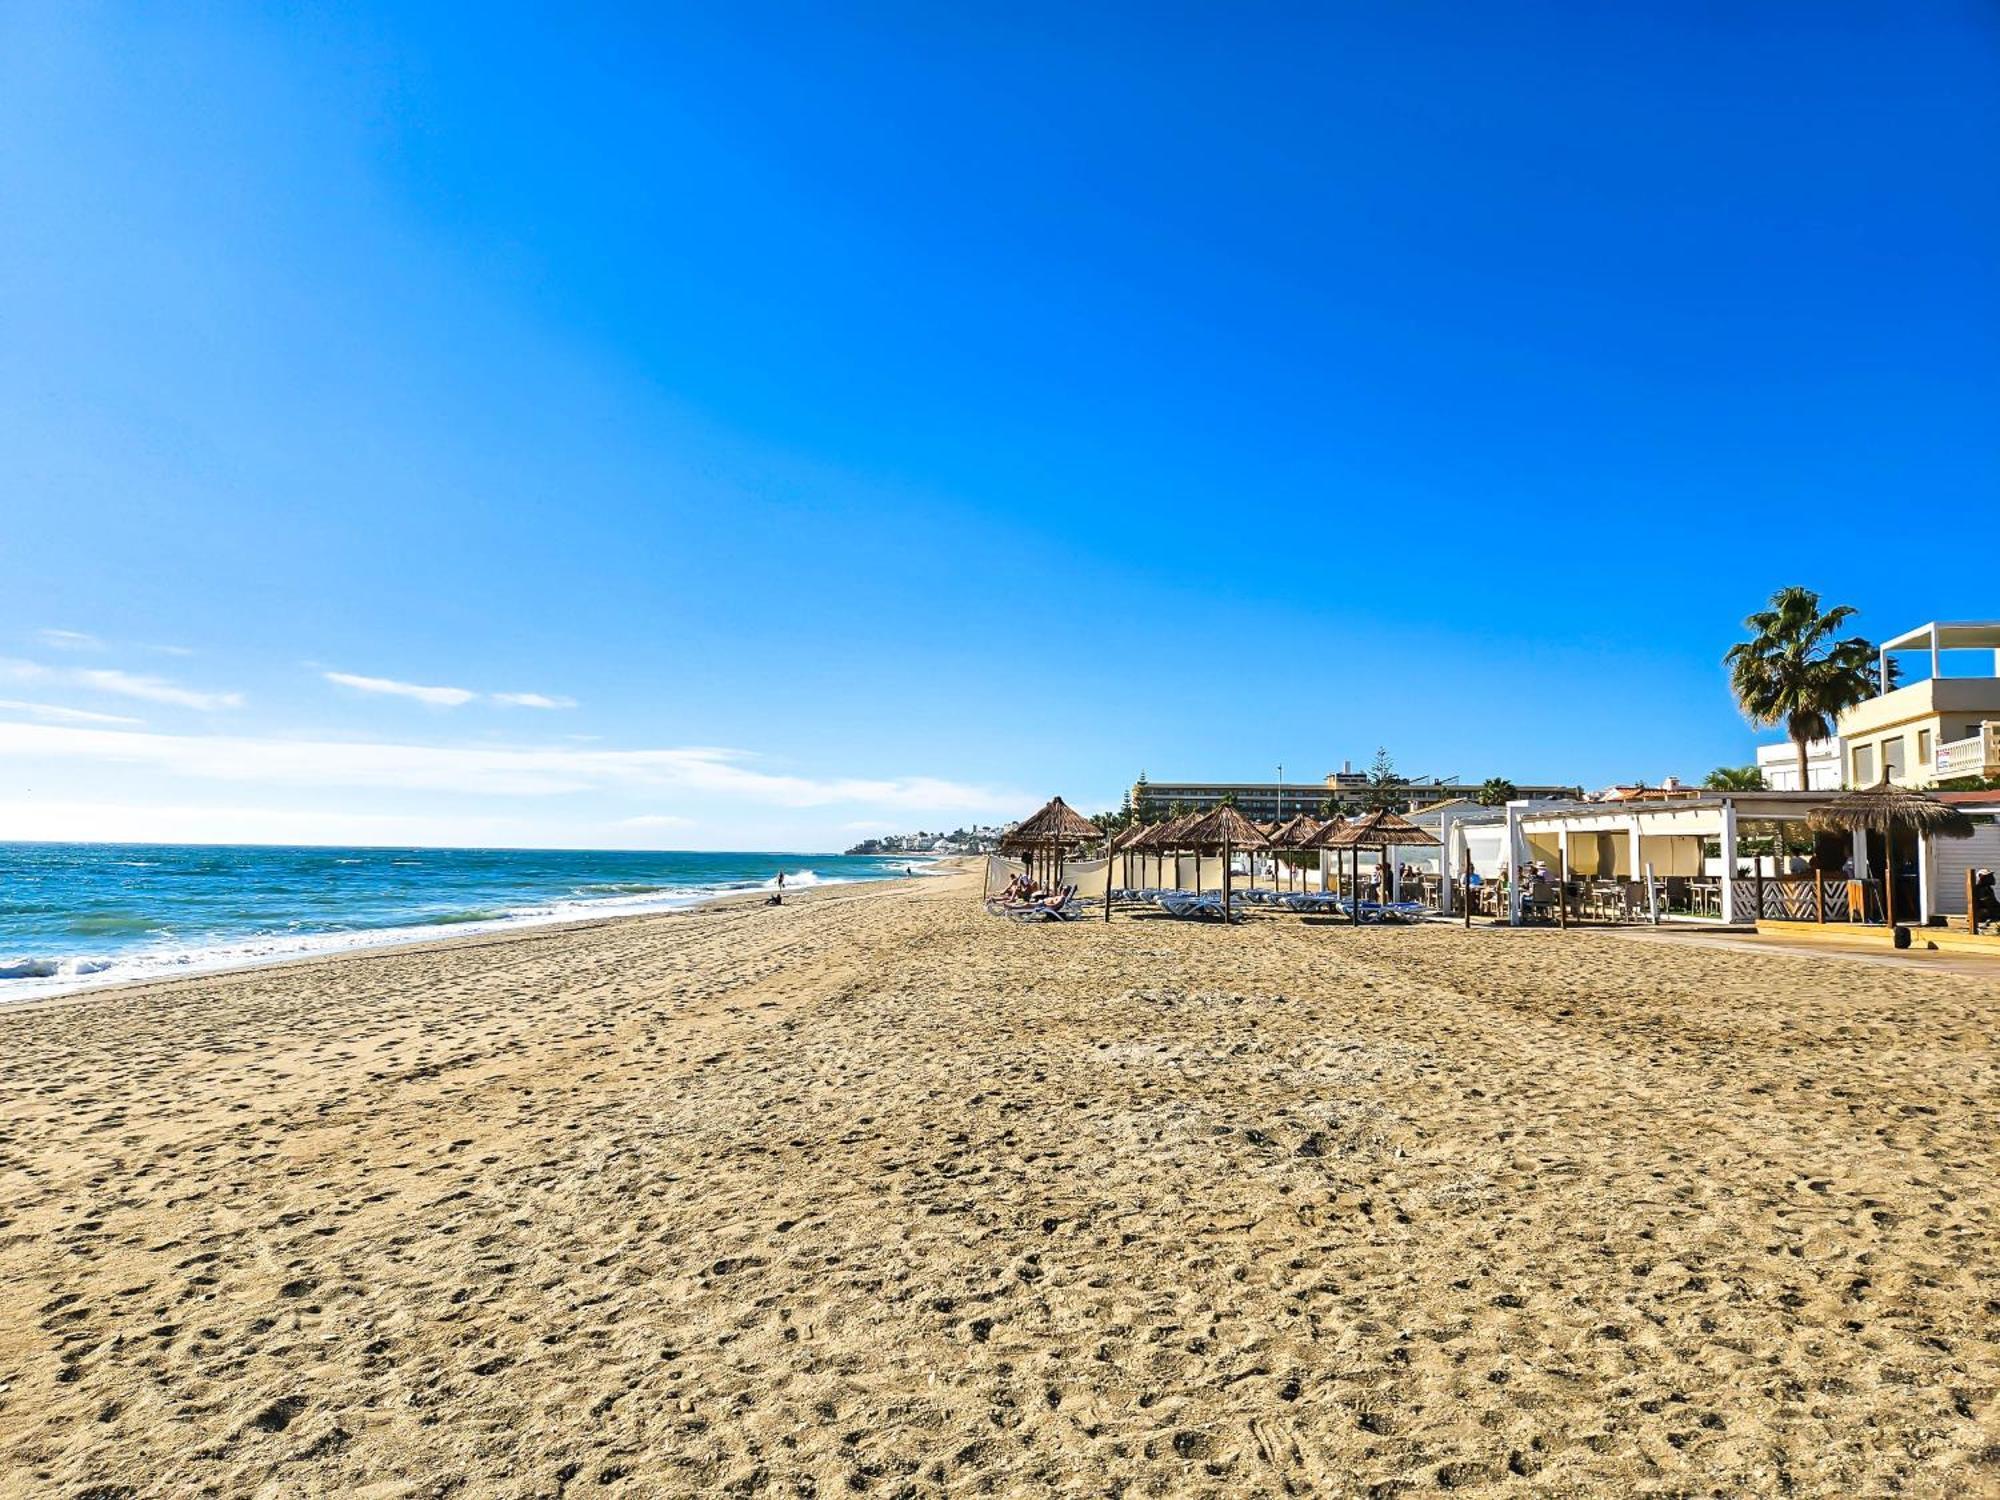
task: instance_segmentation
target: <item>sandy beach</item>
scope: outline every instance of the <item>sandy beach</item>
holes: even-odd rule
[[[411,948],[89,995],[0,1010],[0,1493],[28,1496],[1159,1495],[1963,1495],[2000,1492],[2000,1084],[1993,1039],[2000,980],[1590,933],[1351,929],[1268,920],[1226,930],[1154,920],[1025,927],[984,916],[964,876]]]

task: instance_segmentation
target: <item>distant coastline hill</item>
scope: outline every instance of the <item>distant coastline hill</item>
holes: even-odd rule
[[[845,854],[859,856],[914,855],[936,856],[988,853],[995,851],[1008,826],[995,825],[960,828],[949,833],[921,831],[866,839],[846,850]]]

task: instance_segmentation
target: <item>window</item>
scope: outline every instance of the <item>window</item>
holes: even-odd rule
[[[1926,769],[1933,768],[1934,757],[1933,732],[1928,729],[1919,729],[1917,736],[1917,759],[1920,766]]]
[[[1865,787],[1875,784],[1874,759],[1873,746],[1856,745],[1852,753],[1852,782],[1855,787]]]
[[[1891,782],[1900,784],[1904,778],[1906,741],[1903,736],[1897,735],[1882,742],[1884,776]]]

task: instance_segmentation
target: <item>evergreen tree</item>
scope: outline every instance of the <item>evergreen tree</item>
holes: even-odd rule
[[[1397,773],[1393,759],[1385,747],[1378,747],[1369,772],[1364,799],[1366,805],[1371,811],[1388,809],[1392,810],[1407,799],[1407,782]]]

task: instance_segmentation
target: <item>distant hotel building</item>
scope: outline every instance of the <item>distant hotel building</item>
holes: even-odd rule
[[[1359,805],[1369,789],[1369,777],[1364,773],[1343,768],[1317,781],[1274,783],[1184,783],[1142,780],[1131,788],[1132,807],[1143,817],[1158,819],[1177,803],[1186,812],[1209,811],[1229,796],[1242,814],[1261,823],[1279,821],[1301,813],[1319,817],[1322,804],[1330,799],[1337,804]],[[1398,784],[1400,810],[1407,811],[1441,801],[1467,798],[1478,790],[1478,784],[1424,777]],[[1516,786],[1516,797],[1531,800],[1582,799],[1581,786],[1521,785]]]

